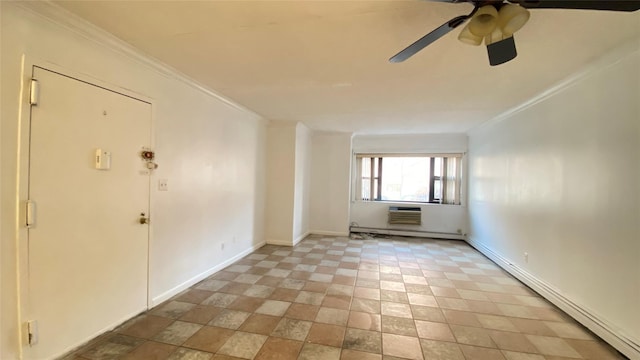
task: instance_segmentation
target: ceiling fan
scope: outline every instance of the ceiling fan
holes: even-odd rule
[[[469,24],[464,27],[458,37],[461,42],[478,46],[484,41],[487,48],[490,65],[494,66],[513,60],[517,55],[513,34],[525,25],[529,18],[529,9],[574,9],[620,11],[632,12],[640,9],[640,0],[500,0],[430,0],[439,2],[456,3],[471,3],[475,6],[471,14],[455,17],[418,40],[389,59],[390,62],[396,63],[404,61],[470,19]]]

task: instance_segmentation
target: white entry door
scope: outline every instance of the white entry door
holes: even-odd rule
[[[38,104],[32,107],[30,146],[29,199],[35,203],[35,223],[28,231],[28,297],[25,303],[28,320],[37,320],[38,343],[25,348],[25,357],[31,359],[47,359],[58,356],[147,308],[149,228],[139,220],[149,215],[149,173],[140,155],[143,147],[150,145],[151,127],[151,104],[85,82],[34,66],[32,78],[37,79],[40,88]],[[103,169],[96,169],[96,152],[99,148],[103,154]]]

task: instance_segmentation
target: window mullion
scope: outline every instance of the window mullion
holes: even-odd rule
[[[429,167],[430,171],[429,182],[429,194],[428,198],[430,203],[434,202],[434,198],[435,180],[434,172],[435,168],[435,159],[436,158],[432,157],[430,159],[430,163]]]
[[[370,176],[369,180],[370,182],[369,191],[370,189],[369,200],[371,201],[375,199],[374,196],[374,177],[375,173],[374,172],[374,168],[375,158],[371,157],[373,158],[370,158]]]
[[[378,172],[377,185],[378,183],[377,190],[377,195],[376,199],[380,201],[381,200],[382,200],[381,194],[382,180],[382,168],[383,158],[381,157],[379,158],[378,159]]]
[[[443,167],[442,171],[441,184],[441,197],[440,202],[444,204],[444,203],[448,203],[451,199],[448,199],[448,190],[449,184],[448,177],[449,175],[447,169],[448,171],[448,162],[449,158],[445,157],[444,157],[442,161]]]

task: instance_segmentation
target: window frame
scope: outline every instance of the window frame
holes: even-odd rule
[[[466,154],[461,152],[445,153],[360,153],[354,152],[354,188],[354,201],[367,202],[407,203],[440,205],[463,205],[463,188],[464,184],[463,175],[464,158]],[[382,171],[385,157],[401,157],[405,158],[412,157],[429,158],[429,176],[428,180],[429,192],[427,201],[386,200],[382,200]],[[447,173],[447,164],[449,158],[455,158],[457,168],[452,180],[455,184],[454,191],[457,192],[455,198],[458,202],[448,203],[442,201],[445,196],[445,182],[448,178]],[[370,175],[366,177],[362,176],[362,163],[364,158],[371,158]],[[364,179],[369,179],[370,183],[370,197],[366,199],[362,197],[362,187]],[[435,168],[436,158],[441,158],[441,168],[440,175],[436,175]],[[440,181],[440,195],[438,199],[435,195],[435,184]],[[377,173],[374,174],[374,161],[378,162]],[[374,183],[370,176],[374,176],[376,192],[374,196]]]

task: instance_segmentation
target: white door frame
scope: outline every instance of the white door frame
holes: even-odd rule
[[[151,123],[150,147],[155,149],[155,103],[152,98],[117,85],[74,70],[69,67],[64,67],[47,60],[23,54],[22,58],[21,75],[20,100],[18,119],[18,144],[16,206],[18,222],[16,226],[17,272],[17,295],[19,331],[18,336],[20,340],[19,357],[23,359],[23,348],[28,345],[28,337],[26,325],[29,308],[29,288],[29,273],[28,232],[26,226],[26,213],[25,204],[28,199],[29,179],[31,107],[30,102],[30,86],[35,66],[68,77],[147,103],[151,105]],[[151,222],[148,226],[147,257],[147,309],[151,308],[150,287],[150,251],[153,234],[153,226]],[[154,174],[151,172],[149,179],[149,212],[152,213],[153,206],[152,187]]]

